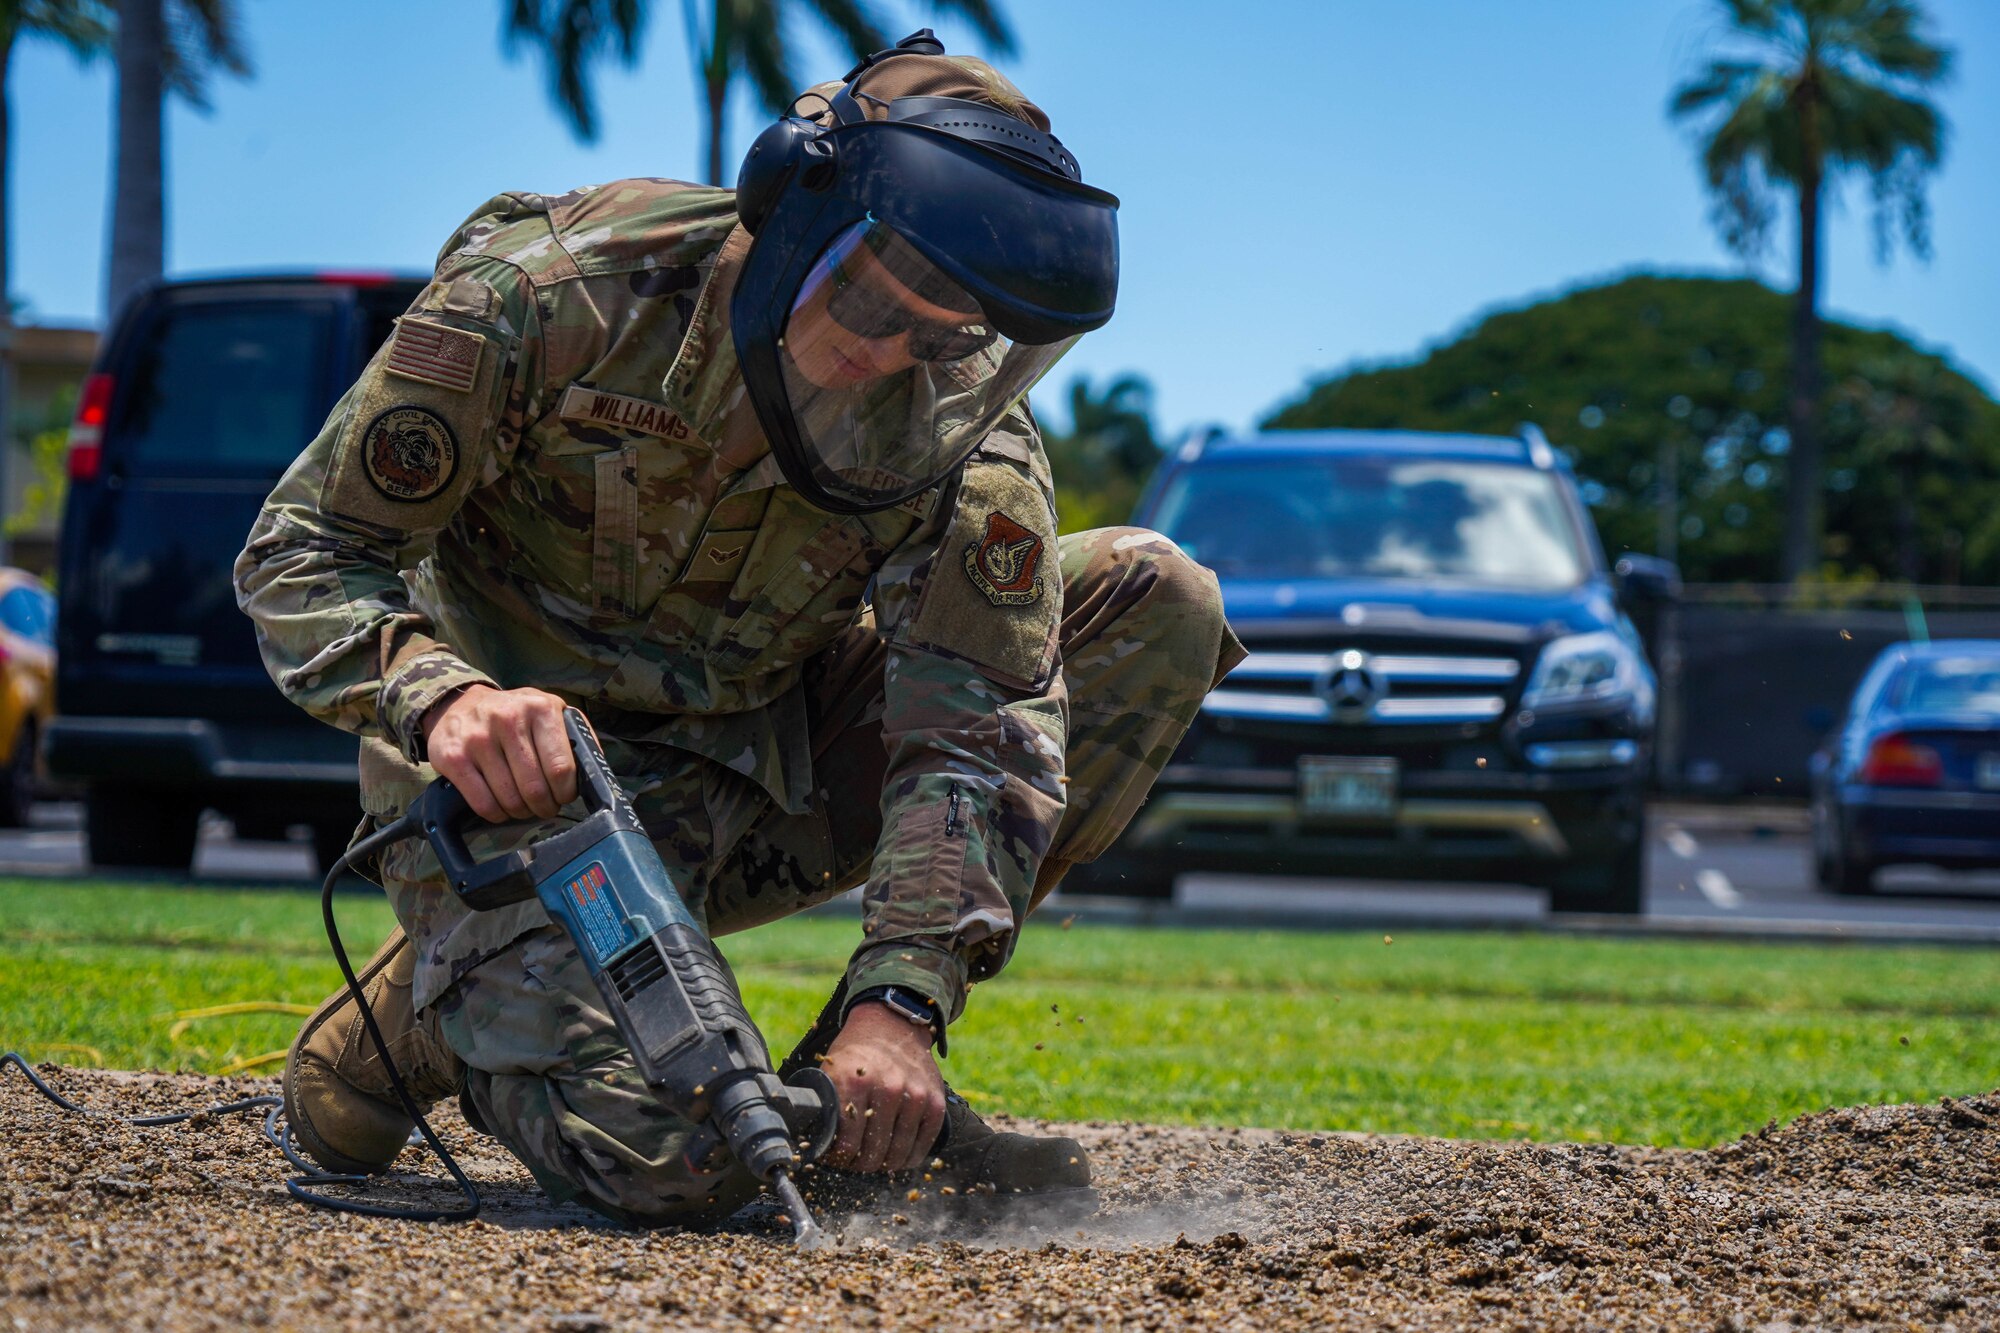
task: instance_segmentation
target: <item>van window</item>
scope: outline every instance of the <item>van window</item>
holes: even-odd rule
[[[110,453],[120,465],[148,474],[275,472],[288,465],[317,432],[329,408],[326,357],[334,309],[330,305],[248,301],[167,306],[130,369],[111,434]]]

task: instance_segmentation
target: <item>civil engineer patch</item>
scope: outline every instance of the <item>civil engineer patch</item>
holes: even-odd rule
[[[444,491],[456,470],[457,444],[448,424],[428,409],[405,405],[390,408],[375,416],[361,436],[360,446],[368,479],[384,495],[396,501],[423,502]]]
[[[1043,590],[1038,566],[1043,550],[1042,537],[1001,512],[995,510],[988,515],[984,537],[965,546],[964,565],[973,583],[996,605],[1022,605],[1037,601]]]

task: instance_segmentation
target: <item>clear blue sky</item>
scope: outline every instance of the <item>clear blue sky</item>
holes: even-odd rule
[[[1323,372],[1359,360],[1408,359],[1486,311],[1636,267],[1740,273],[1713,235],[1690,146],[1662,110],[1671,86],[1716,40],[1714,0],[1310,0],[1198,5],[1184,0],[1007,0],[1023,50],[1003,67],[1048,110],[1090,179],[1122,196],[1123,281],[1118,318],[1073,350],[1051,381],[1137,369],[1155,382],[1162,425],[1249,424]],[[482,199],[506,189],[554,190],[629,175],[696,176],[701,131],[677,3],[660,0],[636,70],[611,67],[600,77],[603,135],[594,146],[576,143],[553,111],[538,61],[501,55],[500,0],[346,0],[333,6],[252,0],[243,7],[257,77],[215,86],[212,116],[176,109],[169,122],[168,265],[174,271],[304,266],[429,268],[441,239]],[[1939,33],[1959,49],[1958,76],[1940,99],[1954,126],[1948,159],[1932,190],[1935,259],[1876,265],[1862,190],[1831,219],[1827,305],[1839,316],[1902,328],[1995,387],[2000,374],[2000,5],[1993,0],[1928,0]],[[62,48],[30,43],[15,52],[15,291],[48,321],[101,319],[112,87],[106,65],[80,69]],[[805,21],[797,30],[807,82],[846,67]],[[735,109],[731,161],[763,119],[744,95]],[[1788,225],[1762,271],[1788,287],[1793,239]],[[898,34],[925,13],[914,0],[879,0]],[[955,50],[973,46],[962,28],[938,25]]]

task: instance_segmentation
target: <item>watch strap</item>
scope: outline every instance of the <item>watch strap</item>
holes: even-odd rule
[[[869,988],[856,994],[848,1002],[847,1009],[850,1013],[855,1005],[868,1001],[882,1003],[915,1026],[928,1026],[934,1043],[941,1054],[946,1053],[945,1026],[941,1020],[938,1005],[928,997],[908,988],[891,985],[884,985]]]

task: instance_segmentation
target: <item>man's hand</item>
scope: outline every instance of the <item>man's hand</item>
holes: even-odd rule
[[[945,1121],[945,1084],[931,1052],[931,1034],[880,1002],[864,1001],[852,1009],[821,1065],[839,1093],[840,1122],[837,1139],[823,1160],[829,1165],[859,1172],[894,1172],[917,1169],[926,1162]]]
[[[563,723],[564,699],[534,688],[502,690],[475,683],[430,708],[422,719],[428,759],[439,774],[452,782],[479,816],[491,823],[557,816],[561,806],[577,796],[576,764]]]

